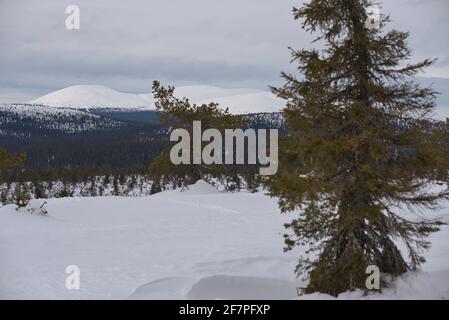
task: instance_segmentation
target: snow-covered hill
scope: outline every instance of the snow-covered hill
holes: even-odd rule
[[[215,98],[198,101],[198,103],[207,103],[211,100],[217,103],[223,107],[229,107],[229,111],[234,114],[264,113],[279,112],[283,108],[284,102],[280,99],[274,96],[272,93],[263,91],[256,92],[244,93],[228,96],[215,97]]]
[[[295,278],[293,272],[300,250],[283,254],[282,224],[291,219],[294,214],[281,215],[275,199],[260,193],[221,193],[202,181],[184,192],[176,190],[138,198],[126,198],[112,197],[48,199],[48,216],[17,213],[12,205],[0,207],[0,298],[112,299],[116,298],[147,299],[298,299],[296,288],[305,284]],[[441,231],[432,235],[432,249],[426,253],[427,262],[421,272],[408,274],[396,280],[391,288],[384,290],[382,294],[374,294],[364,297],[362,292],[344,293],[339,298],[345,299],[449,299],[449,229],[446,225]],[[80,290],[68,290],[65,285],[67,275],[65,271],[68,265],[77,265],[80,269]],[[300,297],[307,299],[330,299],[329,295],[316,295]],[[449,222],[447,213],[442,210],[435,215]],[[33,207],[39,207],[43,200],[34,200]]]
[[[44,105],[34,104],[0,104],[0,123],[2,130],[0,135],[24,135],[29,136],[41,130],[66,133],[72,133],[90,131],[96,130],[113,129],[125,126],[125,124],[120,121],[101,116],[78,109],[49,107]]]
[[[128,108],[151,107],[154,103],[146,96],[142,95],[119,92],[105,86],[97,85],[75,85],[53,92],[31,101],[29,103],[34,103],[57,107],[81,108],[98,107],[115,107]]]
[[[105,86],[97,85],[75,85],[59,90],[33,100],[28,103],[40,104],[55,107],[84,109],[93,108],[103,108],[142,109],[149,110],[154,109],[154,99],[151,93],[136,94],[119,92]],[[229,107],[231,113],[238,114],[244,113],[275,112],[280,110],[284,103],[269,92],[255,89],[240,88],[236,89],[228,89],[211,86],[182,86],[176,88],[175,95],[180,98],[185,97],[189,98],[194,103],[202,103],[217,102],[224,107]]]

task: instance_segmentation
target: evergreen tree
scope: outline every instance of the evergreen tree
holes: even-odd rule
[[[153,86],[153,93],[156,101],[155,105],[158,111],[158,116],[162,124],[169,129],[169,131],[180,128],[185,129],[192,135],[194,121],[201,121],[202,130],[213,128],[218,130],[223,134],[225,129],[234,129],[243,127],[247,122],[242,117],[231,115],[227,108],[221,109],[218,104],[211,102],[211,103],[199,105],[193,104],[186,98],[178,98],[174,96],[175,87],[163,87],[158,81],[154,81]],[[165,185],[171,184],[175,187],[179,185],[184,186],[194,183],[200,179],[208,179],[208,177],[219,175],[226,175],[226,165],[214,164],[215,165],[196,164],[174,165],[170,160],[169,155],[172,144],[169,144],[161,155],[154,158],[148,169],[148,175],[154,181],[158,181]],[[203,147],[208,143],[202,142]]]
[[[15,188],[14,195],[14,202],[17,206],[18,208],[22,208],[27,206],[31,197],[30,198],[29,190],[26,184],[17,184]]]
[[[46,197],[45,195],[45,191],[42,183],[37,181],[33,183],[34,189],[34,197],[37,199],[41,199]]]
[[[272,196],[279,196],[280,209],[284,212],[299,210],[299,216],[286,226],[290,231],[285,237],[287,251],[298,245],[310,246],[306,256],[301,257],[296,270],[298,275],[305,275],[309,282],[305,293],[320,292],[336,295],[345,291],[365,287],[367,265],[377,265],[381,272],[394,276],[416,269],[424,260],[421,252],[431,245],[424,237],[437,230],[441,222],[428,219],[416,221],[397,211],[433,209],[443,200],[449,198],[447,189],[449,156],[447,123],[441,123],[431,119],[437,93],[430,88],[422,88],[414,82],[413,76],[431,64],[433,60],[403,64],[411,55],[406,43],[408,34],[394,30],[385,33],[381,30],[390,18],[381,16],[381,28],[369,28],[365,23],[368,17],[367,10],[373,3],[369,0],[311,0],[299,9],[293,8],[294,19],[302,19],[304,29],[311,32],[321,32],[317,40],[323,44],[320,50],[292,50],[292,61],[296,61],[301,77],[282,72],[285,83],[283,87],[273,88],[273,92],[286,101],[285,113],[288,127],[288,137],[281,144],[279,174],[266,182]],[[408,251],[409,259],[405,259],[395,243],[401,239]],[[440,183],[438,188],[427,188]]]
[[[113,188],[112,195],[115,196],[120,196],[119,181],[119,180],[116,175],[115,177],[114,175],[113,180]]]
[[[92,176],[88,179],[90,180],[89,195],[90,196],[94,197],[97,196],[96,181],[97,181],[95,176]]]
[[[160,184],[158,180],[154,181],[151,185],[150,191],[150,195],[152,195],[162,191],[161,188]]]
[[[26,155],[24,154],[17,155],[13,155],[9,153],[5,150],[0,148],[0,185],[4,183],[5,182],[3,176],[5,170],[9,168],[22,165],[26,158]],[[4,204],[8,203],[8,191],[10,187],[10,182],[8,181],[7,183],[6,190],[2,190],[0,202]]]
[[[3,183],[2,174],[4,170],[13,167],[22,165],[26,158],[26,155],[24,154],[17,155],[13,155],[9,153],[5,150],[0,148],[0,183]]]
[[[0,194],[0,203],[4,205],[6,205],[8,202],[8,189],[6,190],[2,190]]]

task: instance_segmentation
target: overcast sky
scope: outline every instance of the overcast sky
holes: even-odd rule
[[[168,84],[178,85],[197,84],[230,87],[244,87],[265,88],[270,84],[279,84],[279,71],[290,69],[288,45],[296,48],[310,47],[311,36],[300,28],[300,24],[292,19],[291,10],[292,6],[300,6],[302,1],[293,0],[121,0],[0,0],[0,102],[27,100],[67,86],[78,84],[101,84],[125,92],[150,92],[152,79],[158,79]],[[383,12],[391,15],[393,21],[389,27],[411,32],[410,45],[414,49],[414,59],[430,57],[440,58],[438,64],[427,72],[426,76],[449,78],[449,0],[384,0]],[[65,8],[71,4],[79,5],[81,13],[81,30],[66,30],[65,25]]]

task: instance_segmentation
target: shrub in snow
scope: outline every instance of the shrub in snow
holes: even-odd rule
[[[21,213],[25,213],[37,215],[47,215],[48,213],[47,208],[46,210],[45,206],[47,203],[46,201],[42,202],[38,201],[30,201],[26,207],[17,207],[16,210]]]
[[[30,198],[30,196],[27,188],[26,185],[17,184],[14,193],[14,204],[16,204],[18,208],[22,208],[27,206],[29,202]]]

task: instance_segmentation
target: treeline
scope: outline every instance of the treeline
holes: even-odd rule
[[[42,170],[64,168],[72,168],[91,167],[100,168],[106,166],[113,168],[141,167],[148,164],[152,158],[160,153],[166,141],[166,136],[160,133],[153,127],[144,127],[142,128],[121,128],[91,132],[84,132],[70,135],[65,134],[46,136],[32,136],[26,139],[18,137],[0,137],[0,146],[11,152],[18,153],[25,152],[28,156],[23,168],[33,170]]]
[[[143,175],[131,174],[127,175],[123,174],[113,174],[102,176],[90,176],[83,179],[53,180],[37,180],[19,181],[9,180],[0,185],[0,199],[3,204],[17,203],[17,199],[44,199],[53,198],[76,197],[116,196],[132,196],[149,195],[155,193],[154,187],[151,181]]]
[[[121,196],[140,196],[151,195],[166,190],[185,188],[181,180],[177,180],[167,176],[163,179],[153,180],[145,172],[145,168],[140,169],[142,173],[136,173],[137,168],[132,168],[116,170],[105,168],[101,169],[102,175],[98,175],[98,168],[85,168],[81,169],[64,169],[35,171],[19,170],[10,170],[3,172],[0,187],[0,203],[5,204],[15,204],[21,207],[27,206],[29,199],[40,199],[74,197]],[[235,170],[230,167],[226,175],[219,175],[209,174],[202,177],[220,190],[235,192],[243,189],[255,192],[259,185],[253,168],[248,167]]]
[[[170,91],[164,92],[165,88],[159,86],[154,93],[159,93],[159,102],[167,102],[176,108],[167,107],[159,112],[120,112],[112,110],[105,112],[98,110],[91,112],[63,108],[53,109],[36,105],[0,105],[0,147],[13,154],[26,154],[26,159],[19,167],[3,169],[0,190],[4,204],[10,202],[17,198],[44,198],[78,196],[123,196],[154,193],[167,189],[179,188],[203,179],[215,184],[220,188],[231,191],[247,188],[254,191],[257,187],[257,166],[186,166],[174,166],[166,156],[169,146],[169,132],[173,127],[172,118],[168,122],[163,114],[181,118],[187,126],[194,120],[202,120],[207,127],[232,128],[279,128],[282,135],[285,122],[282,113],[265,113],[237,116],[221,111],[216,104],[197,106],[182,105],[184,100],[174,98]],[[188,109],[175,111],[177,106]]]

